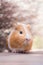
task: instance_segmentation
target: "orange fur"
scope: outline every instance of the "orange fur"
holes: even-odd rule
[[[22,51],[25,51],[26,52],[26,51],[29,51],[31,48],[32,47],[32,36],[31,35],[30,29],[29,29],[30,25],[26,25],[26,28],[29,31],[27,32],[30,35],[31,39],[29,41],[26,41],[26,33],[24,27],[22,26],[22,24],[16,24],[16,26],[14,26],[15,28],[11,31],[13,33],[8,36],[8,40],[10,41],[7,43],[10,44],[11,48],[16,49],[17,48],[18,49],[19,48],[19,49],[22,49]],[[22,34],[20,34],[20,31],[22,31]],[[26,46],[24,42],[26,41]],[[11,42],[9,43],[9,42]],[[13,31],[13,32],[12,31]],[[17,50],[16,50],[17,51]],[[19,50],[18,51],[19,51]]]

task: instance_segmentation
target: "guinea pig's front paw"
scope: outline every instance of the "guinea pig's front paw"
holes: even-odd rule
[[[16,50],[12,50],[12,53],[16,53],[17,51]]]
[[[13,49],[12,50],[8,48],[8,52],[16,53],[16,51],[17,50]]]
[[[26,51],[28,52],[24,51],[18,51],[18,53],[23,54],[28,54],[30,52]]]
[[[16,53],[17,53],[17,50],[15,49],[11,49],[13,50],[9,49],[9,52]]]

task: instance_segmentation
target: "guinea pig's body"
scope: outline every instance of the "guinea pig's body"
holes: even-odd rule
[[[14,25],[14,27],[11,31],[10,35],[8,37],[8,48],[13,52],[20,52],[18,51],[22,52],[20,51],[27,52],[31,49],[32,45],[32,36],[30,30],[30,26],[25,24],[17,23],[18,24]]]

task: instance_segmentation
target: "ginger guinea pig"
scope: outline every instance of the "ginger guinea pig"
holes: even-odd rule
[[[30,26],[29,24],[25,25],[27,24],[18,23],[16,24],[15,24],[13,29],[11,31],[10,35],[8,37],[8,48],[13,52],[29,52],[30,48],[31,50],[32,44],[32,37],[31,33]]]

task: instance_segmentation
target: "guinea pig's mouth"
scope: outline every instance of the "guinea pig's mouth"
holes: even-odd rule
[[[29,39],[25,39],[24,41],[24,45],[29,45],[29,41],[31,41]]]

